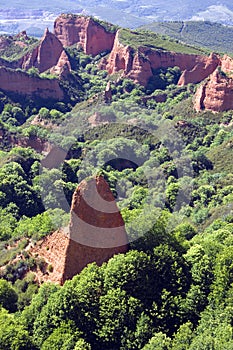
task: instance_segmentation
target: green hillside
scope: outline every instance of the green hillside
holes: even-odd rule
[[[65,101],[38,100],[32,95],[27,99],[17,94],[0,92],[0,350],[232,350],[233,338],[233,173],[232,159],[233,139],[233,110],[214,114],[210,111],[195,112],[192,104],[197,85],[177,86],[177,78],[181,73],[178,67],[158,68],[148,86],[144,87],[127,78],[100,69],[101,54],[94,57],[84,54],[83,50],[75,46],[64,48],[70,60],[72,72],[59,82],[70,98]],[[70,217],[70,209],[73,193],[82,180],[100,174],[106,179],[113,194],[122,217],[129,240],[128,253],[115,255],[101,266],[93,262],[61,286],[55,283],[56,269],[62,270],[62,262],[67,250],[62,248],[67,237],[60,228],[67,227]],[[183,44],[176,39],[150,32],[121,29],[120,40],[135,49],[139,46],[190,53],[203,53],[202,49]],[[81,199],[76,196],[74,202],[84,202],[93,209],[87,224],[91,227],[90,247],[96,232],[100,232],[99,220],[95,220],[95,212],[104,217],[89,194]],[[4,55],[9,59],[21,54],[13,41]],[[42,78],[47,75],[32,67],[27,74]],[[50,235],[56,231],[59,238],[54,242]],[[113,236],[107,224],[102,231]],[[82,223],[77,229],[85,238],[87,230],[82,233]],[[83,220],[83,209],[79,209],[78,216]],[[112,93],[106,96],[106,89],[109,85]],[[100,245],[99,255],[106,248]],[[108,197],[101,196],[101,204]],[[105,202],[106,211],[111,204]]]
[[[156,33],[156,34],[148,30],[138,30],[132,31],[128,29],[122,29],[120,32],[120,40],[123,44],[128,45],[134,48],[141,46],[145,46],[149,48],[170,51],[185,53],[192,54],[203,54],[207,52],[200,48],[195,47],[187,44],[182,43],[177,40],[172,38],[167,35],[161,35]]]
[[[207,21],[185,21],[187,22],[179,21],[169,22],[154,22],[150,24],[146,25],[141,28],[145,29],[150,30],[157,33],[170,36],[185,43],[187,43],[191,45],[195,45],[208,48],[210,50],[218,52],[233,53],[233,27]]]

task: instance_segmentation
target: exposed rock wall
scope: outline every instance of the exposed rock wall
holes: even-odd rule
[[[33,66],[39,69],[39,72],[43,72],[58,64],[58,62],[63,52],[63,45],[59,40],[54,34],[50,33],[48,29],[46,29],[44,35],[37,46],[30,52],[25,55],[20,63],[21,68],[27,70]]]
[[[82,47],[85,53],[94,56],[102,52],[107,51],[111,51],[114,42],[115,34],[107,31],[103,26],[91,18],[89,17],[69,15],[61,15],[55,20],[54,27],[54,33],[59,40],[60,40],[64,47],[71,46],[75,44]]]
[[[145,86],[150,78],[153,74],[153,69],[173,67],[178,66],[183,72],[182,76],[179,82],[179,85],[183,85],[191,82],[195,83],[201,81],[214,71],[219,63],[219,59],[217,55],[211,54],[210,57],[199,55],[179,53],[153,49],[149,49],[145,47],[139,47],[136,52],[129,46],[124,46],[119,39],[120,32],[118,31],[116,35],[113,48],[107,61],[103,61],[100,65],[101,68],[106,68],[109,74],[113,74],[117,72],[122,72],[122,75],[128,77]]]
[[[196,111],[200,111],[204,109],[210,110],[214,112],[219,112],[228,110],[233,109],[233,78],[229,77],[222,73],[217,70],[209,77],[209,79],[199,86],[195,95],[194,102],[194,107]]]
[[[56,65],[51,68],[50,71],[53,74],[55,74],[59,76],[65,77],[69,74],[71,70],[71,66],[67,55],[65,51],[63,50]]]
[[[185,69],[182,74],[177,84],[182,86],[191,83],[198,83],[205,79],[206,78],[211,74],[212,74],[219,64],[221,64],[219,56],[213,53],[212,53],[207,59],[200,62],[195,65],[191,70]]]
[[[68,234],[61,230],[53,233],[31,250],[31,254],[36,254],[44,258],[47,265],[51,265],[53,269],[52,273],[48,271],[44,276],[40,273],[37,280],[47,280],[63,284],[66,280],[71,278],[82,270],[88,263],[95,262],[99,265],[109,260],[115,254],[128,252],[128,241],[123,220],[121,215],[118,209],[113,195],[107,183],[101,175],[97,177],[82,181],[74,193],[71,208],[71,214]]]
[[[88,263],[95,262],[99,265],[111,258],[114,254],[127,252],[128,248],[128,242],[123,220],[117,206],[113,195],[107,183],[102,176],[98,176],[87,181],[83,181],[76,190],[73,196],[71,211],[71,217],[69,231],[70,235],[70,239],[66,254],[66,259],[63,280],[69,279],[82,270]]]
[[[224,70],[224,72],[232,74],[233,72],[233,58],[227,55],[224,55],[222,59],[221,60],[221,68],[223,72]]]
[[[63,100],[64,94],[61,88],[60,88],[58,80],[54,79],[53,80],[47,79],[41,79],[37,77],[31,77],[26,73],[19,71],[12,70],[4,67],[0,67],[0,89],[7,92],[11,92],[23,95],[38,97],[45,99]]]

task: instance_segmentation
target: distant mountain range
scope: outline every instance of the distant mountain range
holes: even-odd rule
[[[10,0],[5,3],[1,4],[0,15],[0,33],[15,33],[20,31],[26,29],[30,35],[35,35],[40,36],[46,27],[52,28],[55,17],[62,12],[69,13],[79,13],[88,14],[121,26],[133,28],[150,23],[154,21],[169,21],[206,20],[221,23],[225,25],[229,25],[233,24],[233,5],[232,1],[226,0],[219,1],[213,0],[207,0],[203,1],[197,0],[194,2],[190,0],[168,0],[164,1],[160,0],[134,0],[130,1],[124,0],[89,0],[88,2],[83,0],[69,0],[65,1],[61,0],[52,0],[48,1],[42,0],[27,2],[24,0]]]

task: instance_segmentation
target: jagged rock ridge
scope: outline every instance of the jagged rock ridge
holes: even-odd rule
[[[155,69],[178,66],[183,71],[177,85],[185,85],[189,83],[199,83],[208,79],[196,94],[194,106],[196,110],[207,109],[215,111],[232,109],[230,101],[232,93],[230,87],[231,83],[232,59],[226,55],[222,58],[218,55],[213,53],[208,56],[175,52],[143,46],[138,46],[136,50],[128,45],[121,44],[120,35],[120,29],[116,32],[106,25],[104,26],[92,18],[83,16],[71,15],[61,15],[54,22],[54,34],[46,30],[38,45],[16,62],[10,63],[0,59],[0,64],[6,68],[1,68],[1,76],[0,89],[24,95],[29,95],[47,99],[62,100],[65,96],[57,81],[37,80],[32,77],[27,77],[19,72],[7,70],[6,67],[27,69],[31,67],[37,67],[40,72],[48,71],[62,79],[68,79],[71,66],[64,47],[75,45],[82,48],[86,54],[95,55],[105,52],[110,52],[109,56],[104,58],[98,66],[102,69],[106,69],[110,75],[116,74],[132,79],[136,82],[146,86]],[[228,75],[217,79],[215,71],[219,68]],[[111,102],[111,91],[105,91],[105,98],[107,102]],[[223,77],[227,87],[223,88]],[[218,93],[219,88],[223,93]],[[22,83],[18,82],[22,77]]]

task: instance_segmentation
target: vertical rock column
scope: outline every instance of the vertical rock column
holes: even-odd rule
[[[69,228],[69,243],[66,252],[66,256],[63,277],[63,281],[70,279],[76,274],[80,272],[88,263],[95,262],[99,265],[106,261],[115,254],[128,252],[128,241],[122,217],[117,206],[113,195],[108,184],[101,175],[97,177],[82,181],[74,193],[71,208],[71,216]]]

